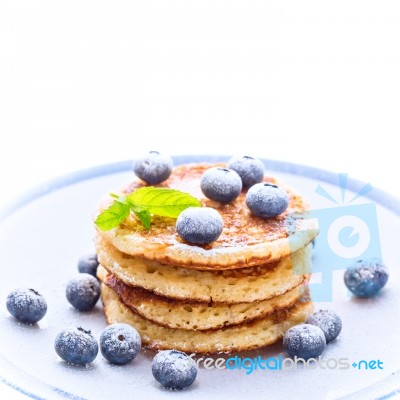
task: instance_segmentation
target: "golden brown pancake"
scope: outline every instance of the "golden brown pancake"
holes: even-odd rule
[[[266,300],[281,295],[307,281],[311,270],[311,249],[310,245],[283,259],[272,269],[267,269],[265,273],[260,275],[226,276],[209,271],[199,271],[171,265],[164,265],[151,261],[127,255],[119,251],[109,243],[99,237],[96,246],[99,262],[108,271],[129,286],[140,287],[168,298],[189,300],[210,303],[250,303],[256,301]]]
[[[265,264],[274,260],[279,260],[307,245],[317,234],[316,228],[303,231],[295,230],[289,234],[287,228],[287,216],[293,212],[300,213],[308,209],[308,204],[292,190],[281,184],[274,178],[265,176],[264,181],[277,184],[289,195],[289,205],[287,210],[282,214],[274,218],[260,218],[252,214],[246,205],[245,199],[246,193],[242,192],[237,199],[228,204],[224,204],[205,198],[200,189],[200,180],[204,171],[213,166],[222,166],[225,164],[190,164],[175,167],[169,179],[159,186],[172,188],[187,192],[201,200],[203,206],[212,207],[218,210],[224,222],[224,228],[220,237],[211,244],[202,246],[185,243],[178,235],[175,228],[176,219],[161,217],[153,217],[153,222],[148,232],[133,214],[117,228],[105,232],[98,229],[99,234],[106,240],[122,252],[134,256],[156,261],[159,263],[175,265],[192,269],[209,270],[233,269]],[[119,192],[125,195],[146,184],[142,181],[137,179]],[[101,205],[100,210],[106,208],[114,200],[110,197]]]
[[[98,276],[102,282],[115,292],[124,304],[143,317],[157,324],[170,328],[192,330],[203,330],[221,328],[225,326],[234,325],[249,321],[258,318],[264,317],[275,312],[280,309],[288,308],[294,305],[299,299],[303,293],[306,287],[302,286],[293,289],[282,295],[269,300],[251,303],[227,304],[209,303],[190,301],[175,300],[163,297],[141,288],[130,287],[118,279],[113,275],[108,273],[104,268],[99,267],[98,272]]]
[[[134,312],[121,301],[114,291],[103,284],[101,292],[106,318],[109,324],[116,323],[126,323],[136,327],[141,337],[143,345],[153,350],[166,349],[175,349],[191,353],[212,353],[238,351],[256,349],[269,345],[279,340],[290,327],[304,322],[313,311],[313,304],[305,298],[289,308],[280,310],[263,318],[254,320],[250,322],[214,330],[190,330],[166,328],[144,318]]]

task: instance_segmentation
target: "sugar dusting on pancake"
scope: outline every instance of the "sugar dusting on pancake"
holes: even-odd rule
[[[263,264],[283,257],[303,247],[311,241],[317,234],[317,230],[297,231],[291,233],[290,242],[287,227],[287,215],[293,212],[302,212],[308,209],[308,204],[292,190],[279,183],[275,178],[265,176],[264,181],[278,184],[289,196],[289,207],[284,213],[274,218],[263,219],[253,215],[247,207],[245,201],[245,192],[241,193],[237,199],[227,204],[221,203],[205,198],[200,189],[200,179],[205,170],[212,166],[225,164],[189,164],[176,167],[169,179],[159,186],[168,187],[185,191],[200,199],[203,205],[217,209],[223,219],[224,227],[222,234],[216,241],[209,245],[200,246],[184,243],[175,231],[175,219],[160,217],[154,217],[154,222],[148,232],[133,214],[126,221],[117,228],[106,232],[98,230],[99,234],[122,252],[167,264],[173,264],[198,269],[231,269]],[[140,180],[136,180],[121,190],[121,194],[127,194],[146,184]],[[110,203],[104,202],[101,209],[105,208]]]

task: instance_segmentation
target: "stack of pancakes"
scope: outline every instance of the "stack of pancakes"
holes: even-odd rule
[[[203,206],[212,207],[218,210],[224,222],[224,229],[218,240],[208,245],[201,246],[185,243],[177,234],[175,228],[176,219],[154,216],[150,230],[146,230],[133,214],[117,228],[109,231],[98,230],[96,244],[99,263],[98,276],[102,283],[102,299],[108,323],[124,322],[133,325],[140,334],[144,345],[152,349],[176,349],[192,353],[206,353],[227,352],[260,348],[275,342],[292,326],[304,322],[313,309],[308,293],[307,285],[311,268],[311,241],[318,234],[316,230],[288,230],[287,217],[294,212],[304,212],[308,207],[304,200],[290,189],[278,183],[289,195],[289,206],[286,212],[274,218],[264,219],[254,216],[246,206],[244,192],[233,202],[224,204],[205,198],[200,189],[200,179],[205,170],[216,165],[204,164],[191,164],[176,167],[167,181],[157,186],[173,188],[188,192],[202,201]],[[138,179],[120,191],[121,196],[129,193],[146,184]],[[102,203],[100,211],[110,205],[111,199]],[[264,177],[265,182],[277,183],[274,178]]]

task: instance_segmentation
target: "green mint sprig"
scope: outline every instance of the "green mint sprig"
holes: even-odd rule
[[[142,187],[126,196],[120,196],[113,194],[109,194],[116,199],[108,208],[99,214],[94,223],[102,230],[107,231],[113,229],[119,225],[133,212],[147,230],[150,229],[152,215],[177,218],[182,211],[189,207],[200,207],[201,203],[198,199],[188,194],[175,189],[148,187]]]

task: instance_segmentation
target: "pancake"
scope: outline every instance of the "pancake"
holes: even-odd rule
[[[109,243],[99,237],[96,246],[99,262],[108,271],[129,286],[140,287],[167,298],[196,301],[208,303],[250,303],[256,301],[266,300],[281,295],[307,281],[311,270],[311,245],[304,248],[278,262],[276,267],[271,270],[267,269],[263,275],[226,276],[207,271],[200,271],[169,265],[165,265],[121,253]]]
[[[221,328],[225,326],[240,324],[258,318],[264,317],[280,309],[291,307],[298,301],[306,287],[302,286],[293,289],[282,295],[269,300],[251,303],[227,304],[222,304],[181,301],[169,299],[140,288],[136,288],[128,286],[111,274],[108,274],[104,268],[100,267],[97,273],[101,281],[115,292],[123,303],[137,313],[148,320],[165,327],[177,329],[196,330],[203,330]]]
[[[278,182],[275,178],[265,177],[263,181],[279,185],[289,195],[289,208],[282,214],[274,218],[263,219],[252,214],[246,205],[245,199],[246,193],[242,192],[237,199],[228,204],[224,204],[205,198],[200,189],[200,180],[204,171],[213,166],[222,166],[226,164],[202,164],[189,164],[176,167],[168,180],[157,186],[172,188],[187,192],[200,199],[203,205],[217,209],[221,215],[224,223],[224,228],[220,237],[212,244],[201,246],[184,243],[176,232],[175,225],[176,219],[161,217],[154,217],[150,230],[146,230],[136,217],[132,214],[118,227],[105,232],[98,229],[98,233],[111,244],[124,253],[165,264],[177,265],[188,268],[203,270],[213,270],[232,269],[257,265],[262,265],[274,260],[279,260],[304,247],[317,235],[317,229],[304,230],[292,229],[288,232],[288,224],[287,217],[293,213],[301,213],[309,208],[307,203],[291,189]],[[137,179],[120,191],[120,195],[125,195],[146,184],[142,181]],[[110,196],[100,207],[100,211],[108,207],[113,200]],[[297,222],[290,221],[291,226]]]
[[[292,307],[280,310],[261,319],[257,319],[250,322],[221,329],[200,331],[196,330],[172,329],[160,326],[142,317],[133,311],[122,302],[113,290],[102,284],[101,294],[106,317],[109,324],[116,323],[126,323],[135,327],[141,336],[143,345],[153,350],[166,349],[175,349],[190,353],[210,353],[240,351],[262,348],[279,340],[290,327],[304,322],[313,311],[313,304],[305,298]]]

